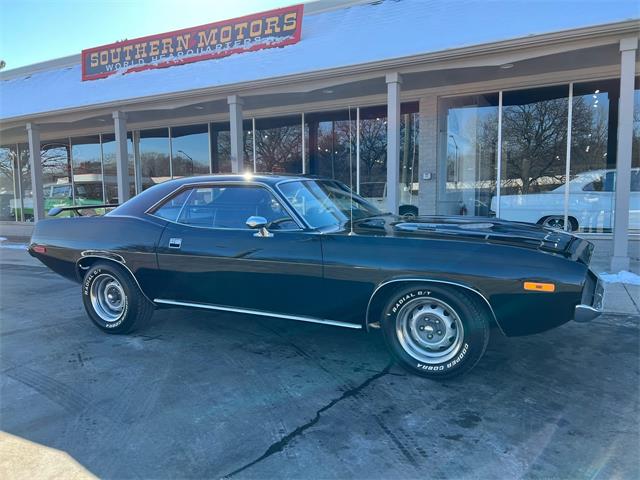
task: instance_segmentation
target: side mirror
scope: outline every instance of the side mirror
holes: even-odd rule
[[[269,222],[263,217],[259,216],[252,216],[247,219],[246,224],[250,229],[259,230],[254,235],[254,237],[273,237],[273,234],[269,232],[266,228]]]

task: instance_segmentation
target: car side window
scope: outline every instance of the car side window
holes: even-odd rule
[[[296,230],[300,228],[279,201],[267,189],[257,186],[239,186],[221,185],[217,186],[196,187],[183,192],[160,207],[154,214],[161,217],[178,223],[200,227],[234,229],[250,229],[246,224],[247,219],[252,216],[264,217],[269,224],[268,228],[272,230]]]
[[[67,198],[71,197],[71,186],[69,185],[64,185],[62,186],[54,186],[52,192],[51,197],[54,198]]]
[[[177,221],[179,215],[186,201],[193,190],[189,189],[183,191],[177,195],[171,197],[161,206],[153,212],[154,215],[167,220],[173,221]]]

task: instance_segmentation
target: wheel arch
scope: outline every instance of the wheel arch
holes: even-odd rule
[[[120,255],[112,252],[104,251],[84,251],[76,262],[75,267],[77,276],[80,283],[82,283],[84,276],[84,272],[91,268],[91,266],[98,262],[103,262],[115,264],[122,268],[134,281],[145,298],[155,306],[155,303],[148,296],[143,289],[135,275],[127,265],[125,259]]]
[[[505,334],[490,303],[486,296],[476,289],[467,285],[457,282],[436,279],[420,278],[401,278],[387,280],[378,284],[371,296],[368,303],[366,312],[364,328],[368,331],[370,324],[376,322],[381,313],[387,298],[393,291],[411,284],[442,286],[458,291],[462,291],[470,293],[480,300],[480,304],[485,308],[487,312],[503,334]]]
[[[569,222],[572,224],[572,231],[577,231],[579,228],[579,223],[577,219],[574,215],[568,215],[567,217]],[[560,218],[560,217],[564,218],[564,215],[555,215],[551,214],[549,215],[545,215],[538,219],[537,224],[540,225],[544,225],[547,219],[554,217],[556,217]]]

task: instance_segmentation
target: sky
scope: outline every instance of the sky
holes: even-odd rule
[[[84,49],[123,40],[200,25],[294,4],[305,3],[310,0],[0,0],[0,59],[6,62],[5,70],[79,53]]]

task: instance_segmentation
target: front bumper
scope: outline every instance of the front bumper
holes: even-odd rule
[[[583,323],[588,322],[598,317],[602,314],[602,309],[604,290],[602,283],[591,271],[589,271],[582,295],[581,303],[575,307],[574,320],[577,322]]]

